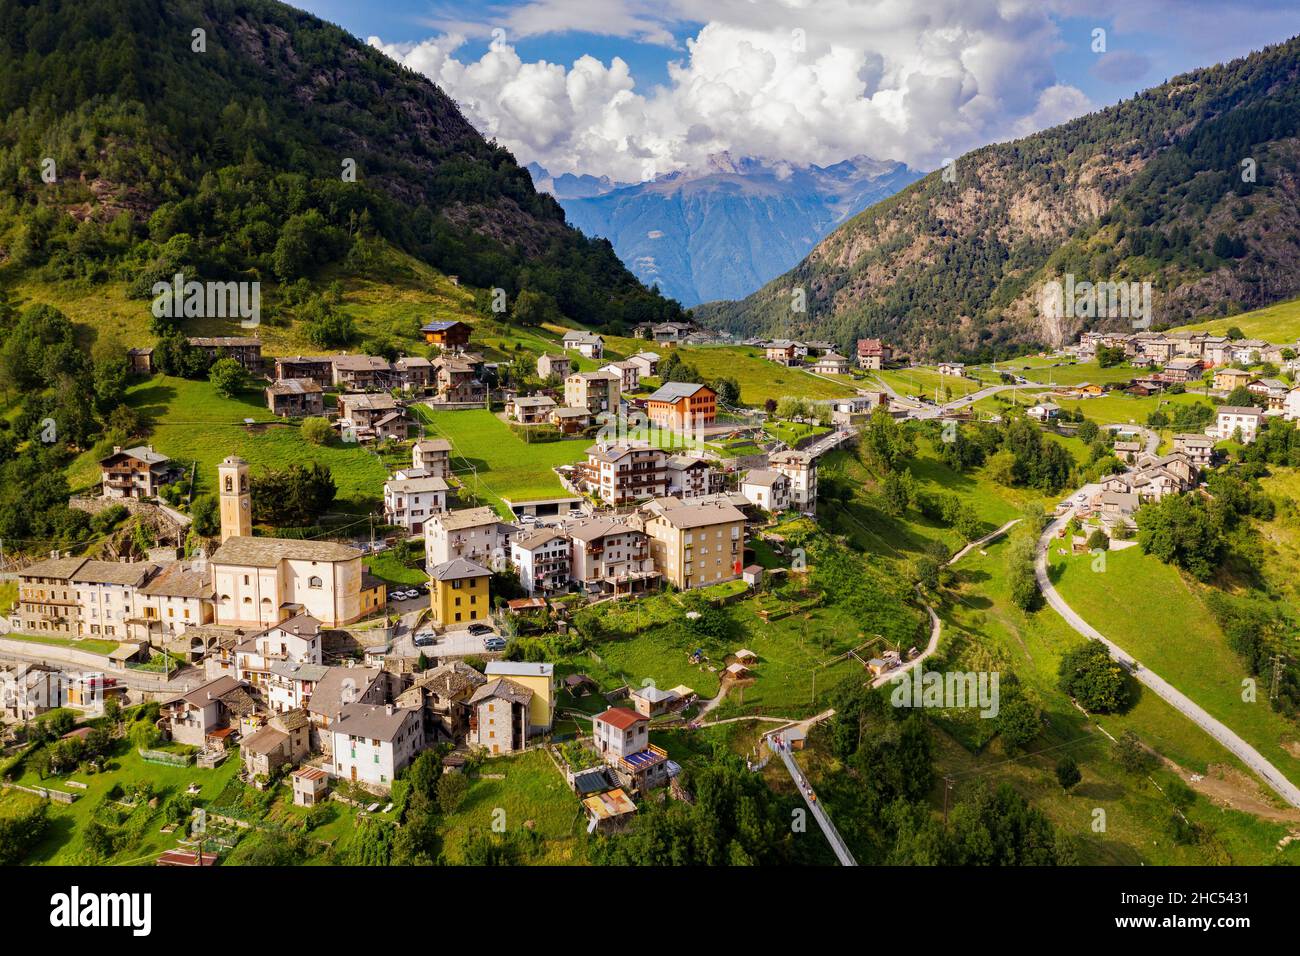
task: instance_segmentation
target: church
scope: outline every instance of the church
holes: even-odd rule
[[[340,627],[354,622],[364,615],[362,551],[336,542],[255,537],[252,532],[252,509],[248,463],[238,456],[229,456],[218,465],[220,513],[222,542],[209,561],[215,595],[215,624],[223,626],[264,629],[300,614],[310,615],[326,627]]]

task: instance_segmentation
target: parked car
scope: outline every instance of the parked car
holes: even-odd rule
[[[413,640],[414,645],[418,647],[426,647],[436,645],[436,639],[434,635],[429,633],[425,633],[416,635]]]
[[[478,636],[492,633],[492,628],[488,625],[480,623],[471,623],[467,629],[470,634]]]
[[[499,652],[505,650],[507,643],[505,639],[498,636],[486,639],[484,645],[486,650],[492,652]]]

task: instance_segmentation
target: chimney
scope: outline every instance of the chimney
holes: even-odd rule
[[[394,713],[394,707],[392,703],[385,704],[385,711],[387,716],[392,716]]]
[[[116,444],[113,448],[113,453],[118,454],[122,452],[122,447]]]

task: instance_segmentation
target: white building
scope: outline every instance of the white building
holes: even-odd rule
[[[570,330],[563,336],[562,345],[566,351],[575,351],[587,358],[598,359],[603,358],[603,340],[600,335],[578,330]]]
[[[1300,418],[1300,387],[1290,389],[1282,405],[1284,418],[1289,421],[1294,421]]]
[[[88,560],[71,576],[71,583],[76,589],[76,598],[81,614],[81,634],[125,639],[129,636],[128,622],[143,616],[137,592],[149,579],[154,569],[153,565],[140,562],[131,563],[108,561]]]
[[[259,687],[269,686],[272,666],[276,664],[322,664],[322,642],[320,621],[303,613],[254,635],[235,648],[237,679]]]
[[[322,664],[296,663],[285,661],[271,661],[263,688],[271,712],[281,713],[298,708],[306,708],[312,697],[316,686],[329,672],[330,668]]]
[[[499,569],[505,566],[510,556],[510,539],[519,530],[504,523],[491,507],[478,507],[447,512],[432,516],[424,525],[426,568],[431,570],[456,558],[463,558],[493,569]]]
[[[661,449],[642,445],[622,444],[600,444],[588,448],[585,468],[588,489],[607,504],[618,506],[667,494],[668,480],[666,469],[667,454]]]
[[[793,507],[803,512],[815,511],[817,496],[817,459],[804,451],[789,450],[777,453],[769,457],[769,467],[787,476],[790,480],[790,500]]]
[[[629,360],[608,363],[598,370],[620,376],[621,390],[625,392],[635,391],[639,384],[641,366]]]
[[[666,494],[686,499],[701,497],[710,493],[710,482],[712,470],[704,459],[687,455],[674,455],[666,459],[664,464],[667,481]]]
[[[789,509],[791,502],[791,479],[781,471],[756,469],[750,471],[742,481],[740,489],[745,498],[761,509],[771,512],[779,512]]]
[[[340,627],[362,618],[362,555],[358,549],[329,541],[252,537],[252,510],[247,461],[231,455],[218,467],[222,544],[209,560],[215,594],[215,624],[223,626],[266,628],[301,613],[309,614],[327,627]]]
[[[570,541],[564,533],[550,528],[541,528],[531,533],[518,535],[510,541],[511,562],[517,570],[521,586],[530,596],[536,593],[549,594],[567,590],[570,574]]]
[[[626,359],[638,368],[639,377],[652,377],[656,375],[660,358],[658,353],[648,351],[635,354]]]
[[[333,772],[336,777],[362,783],[381,790],[389,790],[398,773],[407,767],[424,746],[421,712],[416,709],[397,708],[390,704],[351,703],[343,707],[338,718],[331,724]]]
[[[430,516],[446,511],[446,498],[448,486],[443,478],[435,476],[391,478],[384,485],[384,510],[386,523],[404,528],[408,534],[421,534],[425,524]]]
[[[1225,406],[1218,406],[1216,424],[1214,428],[1215,437],[1222,441],[1233,439],[1239,428],[1242,442],[1248,444],[1254,441],[1265,416],[1261,409],[1251,406]]]
[[[638,590],[659,576],[650,553],[647,534],[622,521],[598,517],[583,522],[568,529],[571,545],[570,577],[589,590],[623,592]]]
[[[415,442],[412,452],[413,467],[425,475],[446,479],[451,475],[450,461],[451,443],[444,439],[423,439]]]

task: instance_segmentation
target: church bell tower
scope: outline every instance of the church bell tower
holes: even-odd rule
[[[248,463],[238,456],[232,455],[224,459],[218,467],[221,534],[222,543],[233,536],[252,536],[251,500]]]

